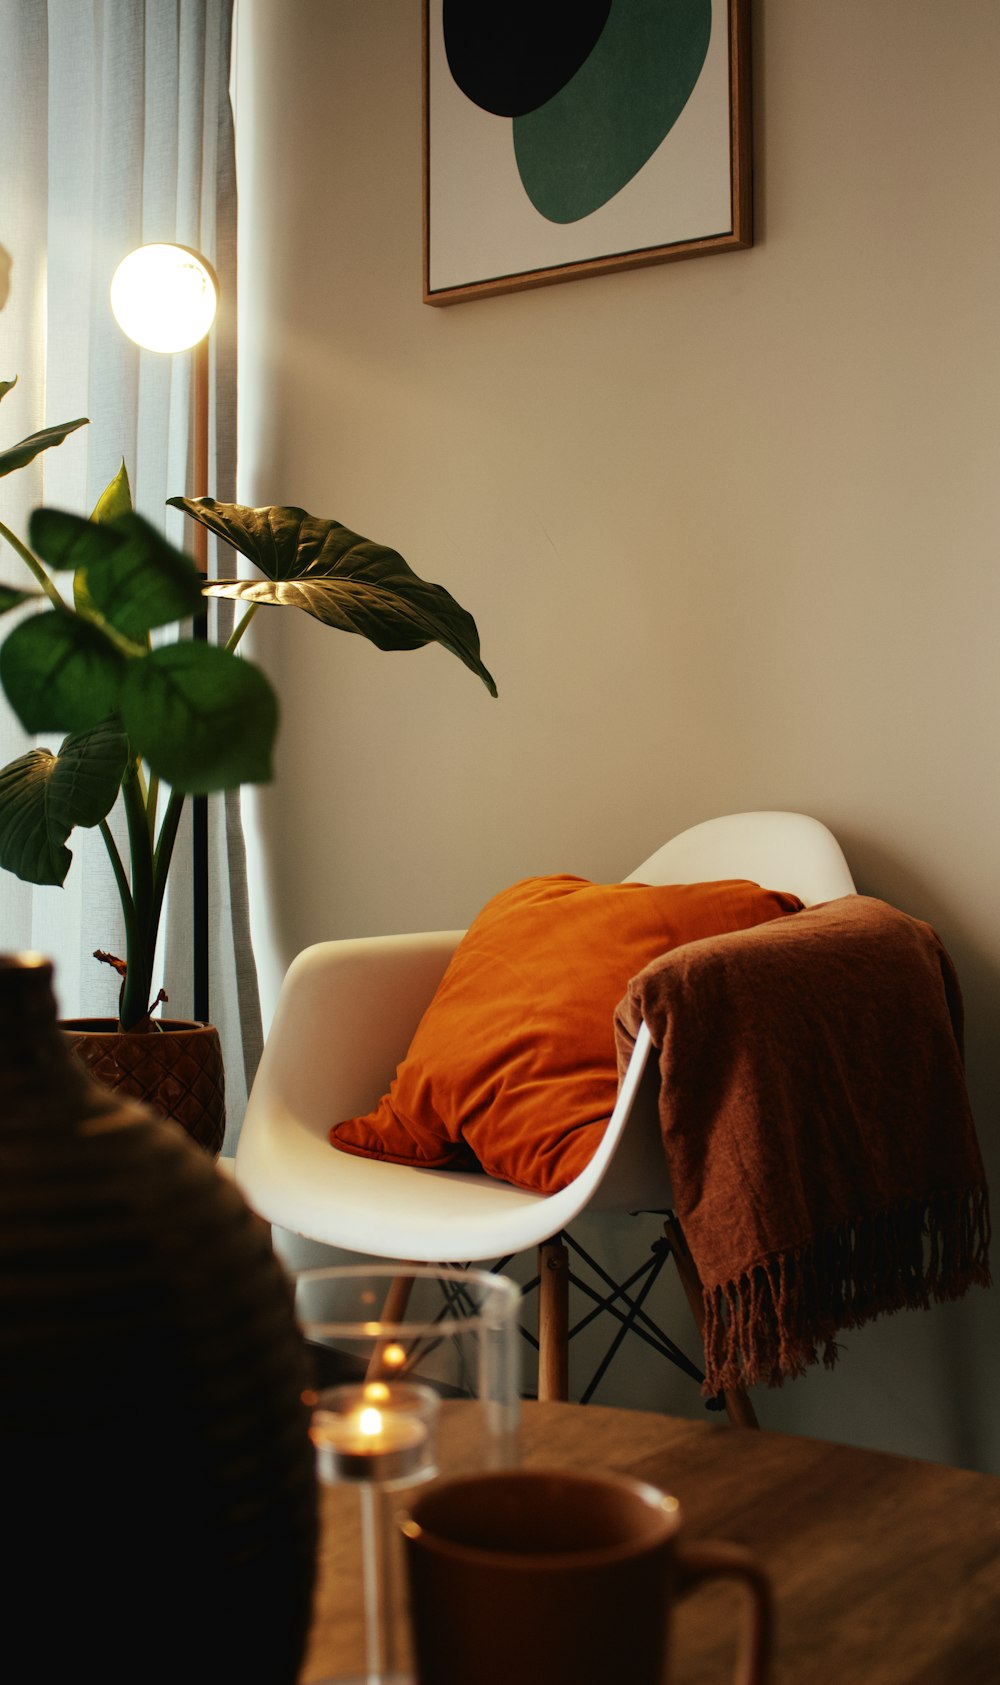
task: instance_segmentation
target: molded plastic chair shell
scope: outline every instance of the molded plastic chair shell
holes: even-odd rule
[[[478,1261],[525,1251],[567,1228],[586,1207],[632,1212],[668,1209],[672,1202],[657,1118],[658,1070],[647,1031],[642,1026],[607,1129],[591,1161],[569,1186],[550,1196],[523,1191],[483,1174],[428,1170],[354,1157],[332,1147],[327,1134],[333,1122],[369,1111],[387,1089],[462,934],[454,931],[322,942],[302,951],[288,970],[251,1095],[236,1156],[236,1177],[249,1203],[270,1222],[312,1240],[368,1255],[417,1261]],[[753,812],[710,820],[688,829],[663,846],[624,880],[663,884],[741,877],[797,894],[807,906],[856,891],[836,838],[820,822],[797,813]]]

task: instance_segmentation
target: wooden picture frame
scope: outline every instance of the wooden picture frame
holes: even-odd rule
[[[512,6],[521,19],[522,37],[507,53],[509,34],[487,33],[504,8],[451,0],[445,40],[445,0],[423,0],[424,303],[441,305],[752,245],[750,0],[577,0],[574,8]],[[545,52],[532,52],[532,18],[557,15],[559,24],[549,24]],[[568,42],[563,57],[557,31],[575,30],[586,13],[597,39]],[[522,107],[554,85],[561,73],[566,79],[535,106]],[[583,52],[577,71],[565,73]]]

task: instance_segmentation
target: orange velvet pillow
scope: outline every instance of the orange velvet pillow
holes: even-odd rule
[[[335,1124],[329,1135],[334,1145],[353,1154],[428,1168],[484,1169],[495,1177],[538,1192],[554,1192],[578,1175],[597,1147],[614,1106],[618,1085],[612,1015],[631,978],[660,953],[689,941],[758,924],[800,909],[798,898],[738,879],[690,885],[595,884],[571,875],[524,879],[490,899],[462,939],[389,1090],[372,1113]]]

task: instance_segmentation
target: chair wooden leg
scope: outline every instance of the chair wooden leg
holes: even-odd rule
[[[682,1285],[701,1338],[704,1342],[704,1312],[701,1280],[689,1250],[680,1223],[672,1211],[665,1220],[664,1231],[670,1246]],[[723,1390],[726,1411],[733,1425],[759,1429],[759,1423],[749,1396],[743,1388]]]
[[[569,1263],[567,1250],[558,1236],[538,1246],[539,1287],[538,1314],[539,1327],[538,1400],[543,1401],[566,1401],[568,1397],[568,1331]]]
[[[392,1278],[381,1311],[380,1320],[390,1325],[401,1320],[405,1315],[415,1278],[411,1275],[401,1274]],[[381,1377],[383,1372],[383,1352],[386,1346],[387,1341],[379,1341],[373,1349],[366,1372],[366,1380],[371,1381]]]

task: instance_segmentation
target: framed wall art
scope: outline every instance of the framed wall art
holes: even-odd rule
[[[749,0],[424,0],[424,300],[440,304],[751,245],[752,241]]]

